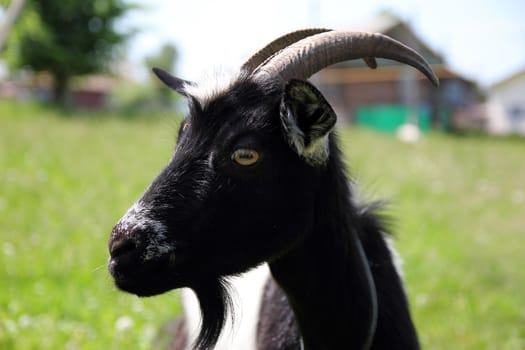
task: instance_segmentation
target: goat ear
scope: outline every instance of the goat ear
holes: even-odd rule
[[[186,86],[194,85],[194,83],[178,78],[174,76],[162,69],[154,67],[152,70],[159,79],[166,85],[177,92],[184,96],[189,97],[185,90]]]
[[[325,164],[329,156],[328,137],[329,133],[333,128],[336,122],[336,115],[332,108],[320,92],[312,85],[306,81],[296,80],[290,80],[285,87],[281,102],[280,116],[285,137],[292,149],[308,163],[313,166],[321,166]]]

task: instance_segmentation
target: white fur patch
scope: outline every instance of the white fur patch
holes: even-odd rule
[[[143,206],[139,201],[134,204],[119,221],[120,230],[128,235],[134,230],[138,230],[144,232],[148,232],[147,237],[133,237],[136,239],[147,239],[147,244],[144,253],[142,256],[143,260],[147,261],[164,255],[173,251],[174,247],[167,240],[166,235],[167,229],[165,225],[157,220],[151,219],[150,215],[151,209]]]
[[[193,85],[185,85],[184,89],[187,94],[197,99],[203,109],[214,98],[224,92],[229,90],[239,78],[240,71],[232,71],[228,72],[224,71],[217,71],[212,74],[207,74],[204,79]]]
[[[305,136],[303,131],[299,127],[296,122],[295,118],[291,110],[287,108],[285,112],[285,115],[283,119],[283,127],[286,135],[287,135],[289,144],[294,150],[297,154],[302,155],[305,149],[304,140]]]
[[[168,243],[165,235],[159,231],[157,231],[148,237],[148,243],[145,250],[144,254],[142,256],[143,260],[146,261],[163,256],[173,251],[174,251],[174,246]]]
[[[234,324],[229,318],[222,332],[217,344],[214,348],[216,350],[256,350],[256,334],[260,307],[265,284],[270,274],[267,264],[265,264],[231,280],[232,284],[235,319]],[[190,350],[192,344],[198,335],[200,328],[200,312],[198,300],[195,295],[191,290],[186,288],[181,293],[187,328],[190,340],[186,350]]]
[[[401,280],[403,283],[403,277],[404,275],[402,265],[403,267],[403,261],[400,255],[395,248],[394,240],[391,235],[386,232],[381,232],[382,237],[389,250],[395,269]],[[361,203],[365,203],[371,201],[360,191],[360,187],[355,183],[350,183],[351,191],[354,194],[352,198],[355,206],[366,210],[368,208],[363,207]]]
[[[303,153],[303,157],[308,161],[310,165],[316,166],[320,166],[325,164],[328,159],[329,153],[328,134],[320,138],[312,141],[309,146],[304,149]]]
[[[404,275],[403,268],[403,261],[400,255],[396,249],[395,250],[394,240],[388,234],[384,233],[382,235],[389,250],[392,258],[395,269],[401,280],[402,282],[403,280]]]

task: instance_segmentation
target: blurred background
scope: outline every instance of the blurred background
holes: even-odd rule
[[[170,321],[181,311],[176,292],[144,300],[116,291],[106,270],[107,242],[112,226],[138,197],[169,158],[185,101],[157,82],[150,72],[151,67],[159,66],[187,80],[198,81],[222,71],[233,71],[258,49],[284,33],[304,27],[323,27],[384,33],[412,47],[425,57],[441,80],[440,88],[435,88],[413,69],[388,60],[379,60],[379,68],[373,71],[356,61],[339,63],[311,77],[329,100],[339,116],[339,132],[351,172],[373,198],[390,198],[397,246],[405,260],[405,278],[413,313],[425,349],[525,349],[525,225],[525,20],[525,4],[522,0],[478,1],[386,1],[297,0],[256,2],[235,0],[152,1],[0,0],[0,286],[0,349],[163,349],[170,342]]]

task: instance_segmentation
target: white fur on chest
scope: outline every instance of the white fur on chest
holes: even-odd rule
[[[229,318],[214,349],[219,350],[256,350],[256,335],[259,312],[264,286],[270,274],[268,266],[265,264],[259,267],[231,280],[232,287],[232,297],[235,309],[235,323],[232,325],[231,319]],[[187,328],[190,341],[186,348],[190,350],[191,346],[199,332],[201,319],[199,305],[198,301],[194,293],[190,289],[184,288],[181,293]]]

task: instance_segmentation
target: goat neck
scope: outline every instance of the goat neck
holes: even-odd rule
[[[419,347],[416,334],[409,314],[407,302],[398,273],[393,265],[390,253],[384,242],[384,230],[377,216],[370,211],[359,208],[352,199],[351,190],[334,136],[330,140],[330,159],[319,180],[323,185],[316,188],[317,202],[314,214],[315,221],[303,240],[286,253],[269,264],[272,274],[287,296],[296,318],[306,350],[333,349],[348,347],[359,349],[379,348],[404,349],[415,349]],[[390,339],[391,345],[381,343],[384,339]],[[388,322],[394,319],[395,314],[396,325]],[[363,255],[364,246],[367,257]]]

